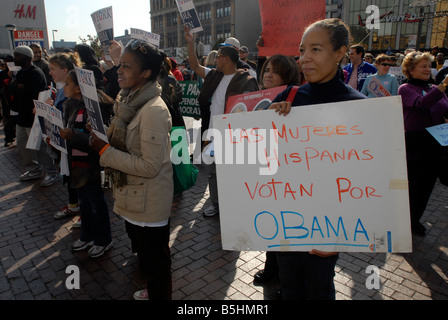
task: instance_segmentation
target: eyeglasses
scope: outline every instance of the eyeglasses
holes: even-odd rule
[[[147,50],[143,45],[141,41],[136,39],[131,39],[128,43],[126,47],[132,48],[130,49],[134,51],[138,49],[139,49],[142,54],[146,55],[148,54]]]
[[[382,66],[389,67],[394,66],[392,64],[386,63],[381,63]]]

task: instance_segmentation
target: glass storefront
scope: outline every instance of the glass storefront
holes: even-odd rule
[[[444,0],[421,7],[417,7],[413,6],[414,0],[353,0],[348,2],[348,19],[345,19],[350,26],[353,38],[353,43],[361,43],[368,51],[377,52],[390,52],[403,51],[407,48],[413,48],[428,49],[436,45],[440,47],[446,46],[447,18],[446,12],[448,5],[448,0]],[[374,11],[370,11],[366,14],[366,8],[371,5],[379,7],[380,29],[368,29],[369,22],[374,16]]]

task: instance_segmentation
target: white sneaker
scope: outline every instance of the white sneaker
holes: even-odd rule
[[[72,224],[72,228],[81,228],[82,224],[81,223],[81,219],[80,217],[77,221]]]
[[[147,300],[149,299],[147,289],[143,289],[143,290],[136,291],[133,296],[134,299],[137,300]]]
[[[101,256],[108,250],[112,247],[113,243],[112,241],[106,246],[100,246],[94,245],[88,252],[89,256],[92,258],[100,257]]]
[[[43,187],[45,187],[50,186],[55,183],[58,179],[59,175],[56,173],[54,174],[44,176],[46,177],[42,180],[41,185]]]
[[[203,216],[206,217],[211,217],[216,215],[219,214],[219,209],[213,205],[211,205],[203,211]]]
[[[79,205],[75,207],[70,207],[72,206],[68,205],[64,207],[59,211],[52,216],[56,219],[59,219],[71,216],[76,214],[80,212],[80,210]]]

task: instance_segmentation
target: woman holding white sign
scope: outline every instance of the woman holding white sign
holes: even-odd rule
[[[133,39],[125,48],[120,60],[120,67],[118,71],[118,81],[121,89],[114,107],[116,112],[108,131],[109,144],[101,140],[92,132],[90,146],[100,154],[100,164],[105,168],[113,183],[114,197],[114,212],[124,218],[127,232],[131,240],[133,252],[137,253],[143,270],[147,277],[147,289],[137,291],[134,295],[135,300],[170,300],[172,288],[171,271],[171,260],[169,244],[170,220],[174,188],[172,164],[170,158],[171,147],[170,132],[172,125],[170,113],[161,96],[162,90],[157,80],[165,55],[153,46]]]
[[[289,88],[276,97],[269,109],[274,109],[280,114],[287,115],[292,107],[361,99],[367,98],[357,91],[346,85],[343,80],[343,73],[340,67],[340,63],[346,54],[350,39],[349,28],[339,19],[325,19],[314,23],[306,28],[300,46],[300,56],[303,74],[308,83],[300,87],[292,97],[288,99],[293,88]],[[309,252],[278,252],[277,257],[283,299],[322,299],[335,300],[335,289],[333,279],[335,274],[334,270],[338,257],[338,252],[324,252],[316,250]]]
[[[445,93],[448,85],[448,76],[438,86],[430,84],[432,56],[430,53],[413,52],[406,55],[402,65],[403,72],[408,79],[407,83],[400,86],[398,92],[402,97],[405,131],[410,204],[411,218],[411,225],[413,233],[419,235],[425,235],[426,229],[420,222],[438,176],[437,170],[440,164],[441,147],[433,137],[427,132],[426,128],[447,122],[448,114],[448,99]],[[446,162],[442,164],[442,168],[447,166]]]

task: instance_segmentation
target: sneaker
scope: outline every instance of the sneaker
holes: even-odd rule
[[[34,172],[27,171],[19,177],[20,181],[27,181],[31,180],[40,179],[42,178],[42,171]]]
[[[206,217],[211,217],[216,215],[219,214],[219,209],[213,205],[212,205],[203,211],[203,216]]]
[[[81,226],[81,218],[79,218],[74,224],[73,222],[72,228],[80,228]]]
[[[46,187],[51,185],[57,181],[59,176],[57,173],[56,174],[46,175],[46,177],[42,180],[41,185],[42,187]]]
[[[143,289],[143,290],[136,291],[133,296],[135,300],[147,300],[149,299],[147,289]]]
[[[59,219],[71,216],[77,214],[80,210],[79,206],[73,207],[72,207],[69,205],[68,205],[64,207],[58,212],[53,215],[53,218],[58,219]]]
[[[86,242],[80,240],[76,240],[72,245],[72,251],[79,251],[84,250],[94,245],[94,241]]]
[[[92,258],[100,257],[101,256],[108,250],[112,247],[113,242],[112,241],[106,246],[100,246],[94,245],[88,252],[89,256]]]

